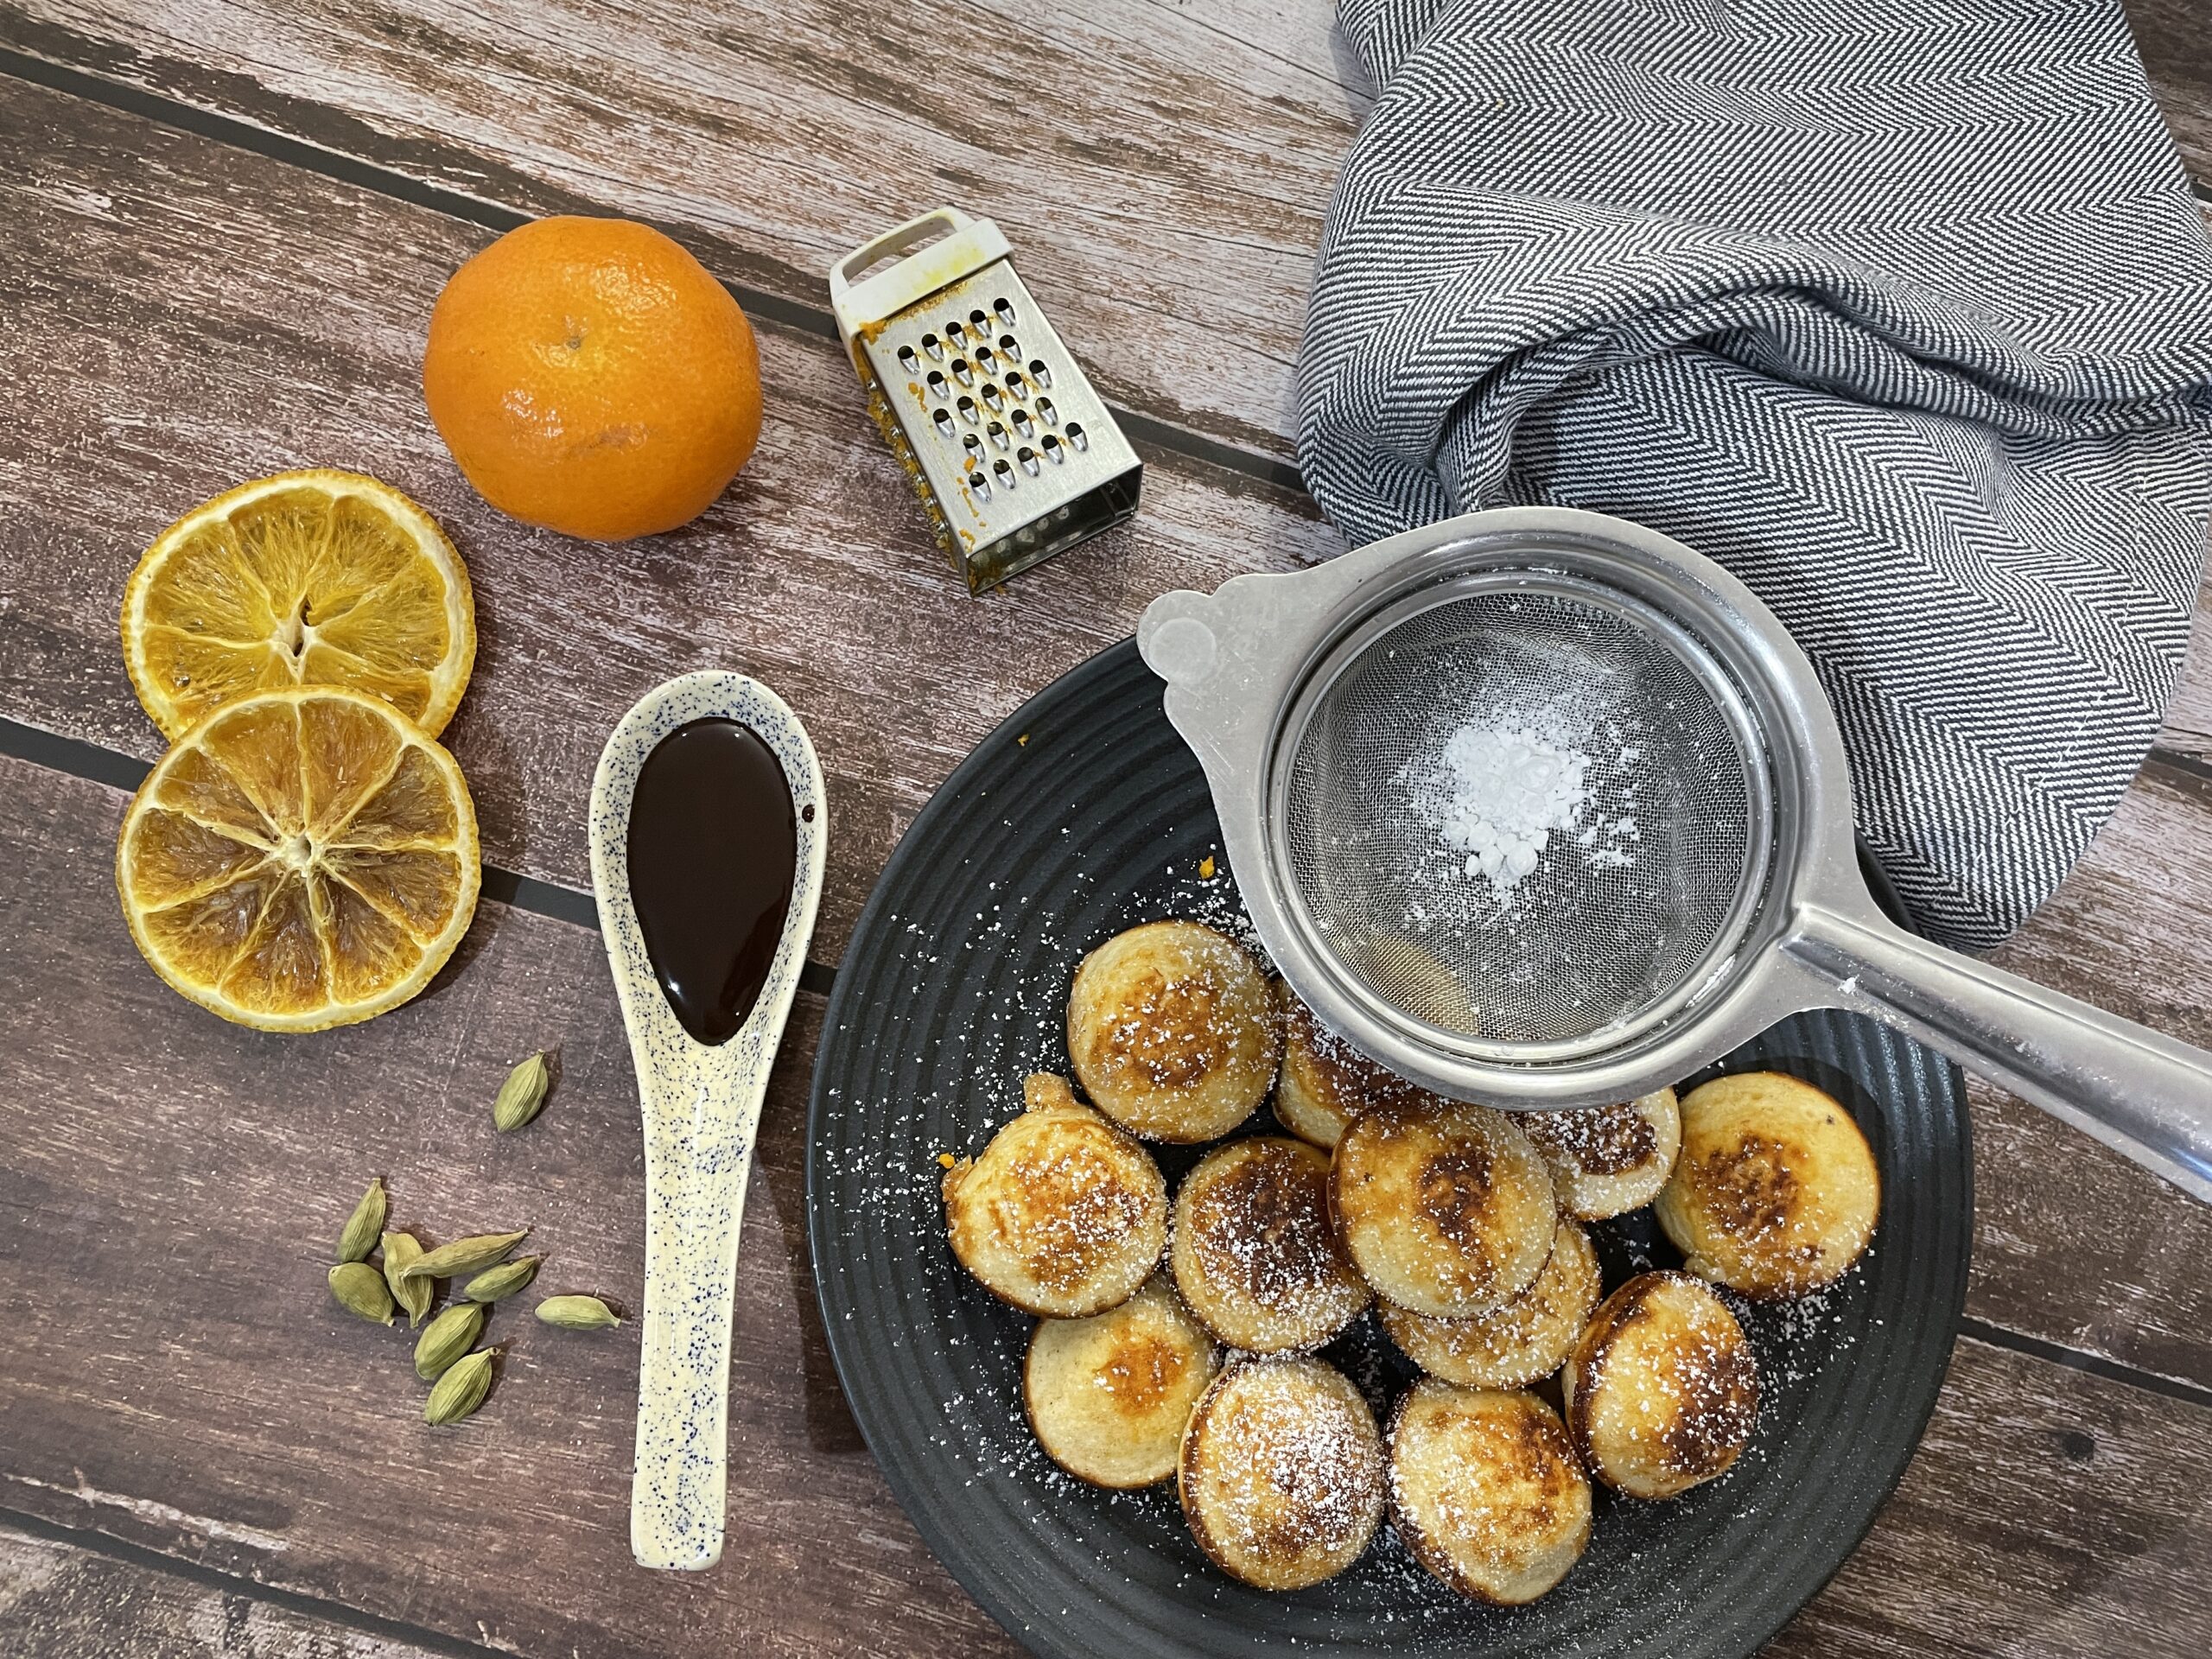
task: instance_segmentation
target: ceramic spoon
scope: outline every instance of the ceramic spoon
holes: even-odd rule
[[[662,1568],[703,1569],[719,1560],[725,1530],[725,1444],[734,1274],[744,1197],[761,1103],[813,929],[823,868],[826,813],[820,766],[806,733],[786,703],[759,683],[736,673],[702,671],[664,683],[638,702],[617,726],[598,764],[590,804],[591,864],[601,925],[640,1088],[645,1153],[646,1237],[639,1398],[632,1506],[632,1548],[640,1564]],[[736,1035],[715,1046],[696,1040],[678,1019],[656,975],[630,889],[627,838],[639,771],[663,737],[696,720],[732,720],[752,730],[775,756],[791,795],[797,846],[791,898],[769,973]]]

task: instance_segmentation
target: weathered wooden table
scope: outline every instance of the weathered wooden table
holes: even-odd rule
[[[388,1175],[398,1214],[440,1234],[512,1216],[536,1223],[563,1281],[638,1300],[642,1178],[631,1070],[588,895],[582,809],[599,744],[632,699],[673,671],[738,665],[776,684],[809,721],[830,773],[835,850],[815,956],[831,969],[874,874],[931,788],[1021,697],[1127,632],[1150,595],[1332,550],[1291,463],[1291,368],[1322,203],[1369,95],[1321,1],[931,6],[741,0],[0,0],[0,1649],[19,1655],[979,1654],[1015,1650],[923,1550],[862,1447],[828,1365],[804,1240],[803,1103],[822,1000],[804,995],[766,1116],[741,1273],[728,1559],[702,1576],[650,1576],[629,1561],[626,1504],[635,1342],[518,1344],[495,1406],[462,1433],[427,1434],[397,1344],[331,1306],[321,1283],[333,1229],[371,1172]],[[114,632],[121,583],[149,535],[188,505],[244,478],[300,464],[356,467],[397,482],[441,516],[472,564],[482,636],[474,684],[450,734],[482,815],[487,899],[457,964],[418,1002],[361,1028],[290,1039],[228,1027],[163,988],[130,946],[109,875],[121,803],[160,746],[126,684]],[[2212,1215],[2015,1101],[1977,1088],[1977,1242],[1966,1333],[1918,1461],[1863,1548],[1775,1646],[1787,1655],[2202,1656],[2212,1643]],[[622,213],[665,226],[733,286],[760,329],[770,416],[760,451],[728,498],[684,532],[614,549],[576,544],[499,518],[464,486],[423,415],[416,368],[430,302],[450,270],[501,229],[550,212]],[[993,214],[1148,461],[1140,520],[976,603],[932,550],[831,337],[821,272],[865,232],[941,199]],[[2212,634],[2200,646],[2158,751],[2082,868],[2002,956],[2012,967],[2204,1044],[2212,1027]],[[2131,0],[2132,20],[2200,194],[2212,203],[2212,0]],[[494,1144],[484,1107],[512,1059],[557,1044],[565,1084],[540,1128]]]

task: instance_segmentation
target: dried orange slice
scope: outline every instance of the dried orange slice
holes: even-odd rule
[[[207,502],[162,532],[143,555],[125,590],[121,626],[125,664],[142,705],[172,743],[216,709],[254,692],[303,684],[341,685],[381,696],[435,737],[448,721],[468,682],[476,645],[471,590],[463,562],[434,519],[404,494],[372,478],[335,470],[285,472],[246,484]]]
[[[308,1031],[366,1020],[415,996],[451,955],[474,914],[480,879],[476,818],[463,776],[451,755],[382,698],[332,687],[303,687],[251,695],[213,715],[174,745],[137,791],[125,815],[118,846],[117,885],[134,941],[156,972],[180,993],[235,1022],[270,1030]]]

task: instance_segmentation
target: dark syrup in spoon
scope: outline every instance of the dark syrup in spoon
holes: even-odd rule
[[[778,758],[756,734],[737,721],[716,717],[689,721],[659,740],[637,776],[627,832],[627,869],[631,894],[649,957],[668,1002],[688,1033],[702,1045],[721,1046],[743,1027],[768,976],[792,897],[798,849],[792,795]]]

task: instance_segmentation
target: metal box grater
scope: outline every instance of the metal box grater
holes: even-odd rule
[[[829,275],[833,310],[876,422],[920,494],[938,541],[960,564],[971,591],[980,592],[1132,516],[1138,504],[1142,464],[1011,264],[1007,242],[994,224],[944,207],[895,227],[838,261]],[[856,276],[894,257],[896,262],[872,275]]]

